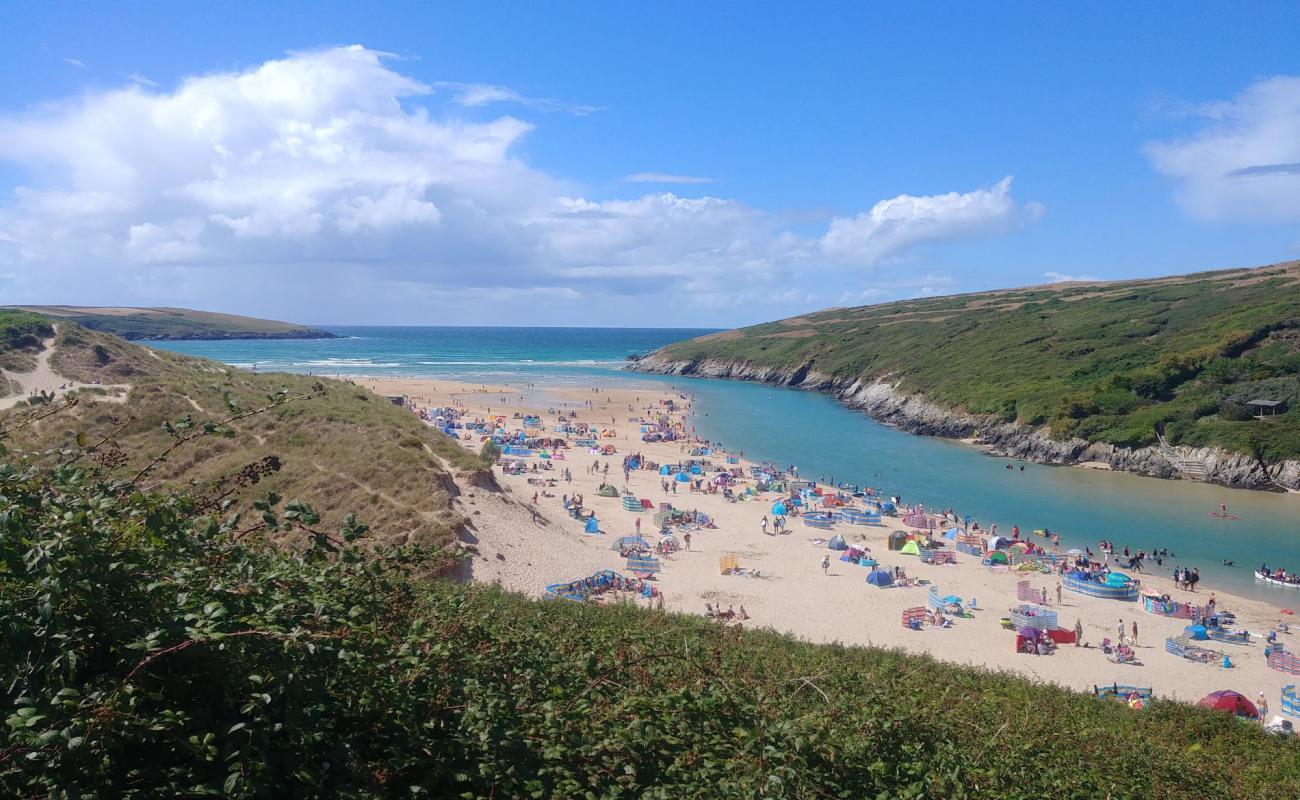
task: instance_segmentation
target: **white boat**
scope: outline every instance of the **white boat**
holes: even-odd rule
[[[1255,580],[1265,583],[1278,586],[1289,589],[1300,589],[1300,583],[1295,583],[1279,580],[1265,573],[1255,570]]]

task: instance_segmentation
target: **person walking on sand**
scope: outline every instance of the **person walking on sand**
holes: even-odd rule
[[[1267,701],[1263,692],[1261,690],[1258,694],[1255,704],[1259,713],[1259,719],[1261,723],[1265,720],[1269,710]]]
[[[1056,604],[1058,607],[1062,605],[1062,587],[1059,581],[1055,586]]]
[[[639,516],[635,520],[635,532],[639,537],[641,530],[641,520]]]
[[[824,575],[828,575],[828,571],[830,564],[830,560],[829,555],[824,555],[821,563],[821,567]]]
[[[1123,645],[1125,638],[1125,627],[1124,622],[1121,617],[1117,625],[1118,643]]]
[[[1131,626],[1131,639],[1130,644],[1133,648],[1137,646],[1138,638],[1138,623],[1134,620]]]
[[[691,549],[691,545],[692,537],[690,532],[686,532],[684,535],[685,550],[690,551]]]
[[[1080,620],[1076,619],[1076,623],[1074,629],[1075,637],[1075,646],[1080,648],[1083,635],[1083,628]]]
[[[768,519],[765,514],[762,518],[760,525],[763,533],[766,534],[768,529]]]

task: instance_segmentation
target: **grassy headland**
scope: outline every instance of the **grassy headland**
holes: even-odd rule
[[[84,327],[113,334],[129,340],[220,339],[311,339],[336,338],[334,333],[291,323],[197,310],[173,308],[49,306],[15,306],[8,308],[78,324]]]
[[[903,301],[857,308],[838,308],[671,344],[652,354],[665,362],[739,362],[796,373],[805,368],[834,378],[895,381],[899,391],[920,395],[942,407],[1031,426],[1047,426],[1055,438],[1074,437],[1131,448],[1154,444],[1160,428],[1172,444],[1219,447],[1269,462],[1300,458],[1300,261],[1256,269],[1222,271],[1159,279],[1101,283],[1077,283]],[[1288,412],[1254,421],[1246,402],[1258,398],[1285,401]]]
[[[348,511],[371,519],[389,543],[420,543],[435,547],[450,546],[463,519],[449,505],[457,491],[452,472],[481,469],[481,463],[463,448],[374,393],[348,382],[284,374],[256,374],[207,360],[153,350],[61,321],[49,366],[60,375],[75,381],[130,386],[126,402],[109,402],[94,385],[76,391],[77,407],[16,433],[8,447],[28,453],[49,453],[84,442],[96,442],[110,433],[125,454],[159,453],[176,438],[163,427],[188,418],[195,425],[270,404],[270,398],[293,396],[305,397],[229,424],[230,435],[205,437],[152,469],[149,483],[197,484],[206,490],[273,457],[280,468],[259,478],[258,489],[310,502],[330,525],[337,524]],[[43,348],[14,333],[32,325],[30,316],[7,312],[0,319],[0,342],[18,341],[17,347],[0,343],[0,358],[20,356],[30,361]],[[144,465],[138,457],[121,464],[118,475],[127,475]]]

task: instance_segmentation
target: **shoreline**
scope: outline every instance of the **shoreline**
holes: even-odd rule
[[[990,572],[971,556],[959,555],[957,565],[930,565],[886,549],[887,532],[903,527],[899,518],[885,518],[883,527],[835,526],[851,543],[865,545],[883,566],[904,568],[908,575],[930,581],[944,593],[975,599],[980,610],[944,630],[904,630],[899,619],[904,608],[926,605],[925,588],[875,589],[864,582],[868,570],[833,558],[838,554],[809,542],[820,534],[793,519],[785,536],[764,536],[758,524],[778,495],[767,493],[759,501],[728,503],[715,494],[664,494],[658,473],[631,472],[627,485],[636,496],[712,514],[718,529],[696,531],[692,551],[661,556],[663,570],[655,580],[668,610],[699,614],[708,602],[745,608],[752,619],[746,625],[769,628],[811,642],[890,647],[978,667],[1000,670],[1082,691],[1114,683],[1150,686],[1161,696],[1190,702],[1220,688],[1234,688],[1251,697],[1264,690],[1273,709],[1278,707],[1281,686],[1294,678],[1268,668],[1258,639],[1249,646],[1206,643],[1231,655],[1236,668],[1194,663],[1164,651],[1164,638],[1181,634],[1186,622],[1143,612],[1141,603],[1102,600],[1064,591],[1059,607],[1055,598],[1056,575],[1030,574],[1031,586],[1048,591],[1051,609],[1060,613],[1060,626],[1069,629],[1078,620],[1091,647],[1064,646],[1051,657],[1014,653],[1013,637],[998,621],[1017,604],[1016,585],[1024,577]],[[660,387],[587,388],[533,382],[507,387],[423,378],[399,379],[360,377],[353,380],[384,394],[404,394],[423,407],[455,404],[474,416],[503,413],[509,429],[515,413],[537,413],[551,432],[557,410],[577,411],[579,419],[611,427],[616,455],[596,456],[570,448],[568,458],[538,476],[554,477],[568,467],[574,481],[543,490],[527,482],[532,475],[505,475],[498,467],[492,471],[505,494],[494,500],[485,490],[469,490],[459,501],[474,525],[469,577],[539,598],[548,584],[581,578],[605,568],[625,572],[624,560],[609,548],[612,539],[634,533],[635,518],[642,518],[642,534],[652,541],[650,515],[625,512],[618,497],[598,497],[595,489],[604,476],[585,473],[593,462],[611,465],[610,482],[622,487],[621,460],[629,452],[663,464],[685,457],[682,444],[642,443],[632,419],[671,395]],[[1275,603],[1252,600],[1206,586],[1194,593],[1177,589],[1168,577],[1139,575],[1142,585],[1181,602],[1203,602],[1216,594],[1219,608],[1235,612],[1238,626],[1262,635],[1282,618]],[[1097,647],[1103,638],[1115,639],[1118,619],[1140,624],[1137,652],[1143,666],[1112,665]],[[560,508],[560,495],[583,493],[586,507],[595,510],[604,536],[589,535]],[[729,552],[763,577],[752,579],[719,574],[718,558]],[[834,560],[827,575],[821,574],[820,561],[828,552]],[[689,405],[673,418],[686,425]],[[477,436],[462,444],[477,451]],[[738,467],[750,465],[737,451]]]
[[[902,394],[882,379],[871,380],[839,378],[821,374],[809,364],[783,369],[760,367],[747,362],[706,359],[699,361],[666,361],[652,353],[629,363],[627,371],[687,378],[708,378],[760,383],[827,394],[854,411],[861,411],[877,422],[905,432],[972,443],[985,448],[990,455],[1021,459],[1049,465],[1076,466],[1086,463],[1105,463],[1110,470],[1170,480],[1183,480],[1227,487],[1283,494],[1300,493],[1300,460],[1286,460],[1265,467],[1247,456],[1214,448],[1158,445],[1132,449],[1078,439],[1056,441],[1037,428],[943,408],[919,396]]]

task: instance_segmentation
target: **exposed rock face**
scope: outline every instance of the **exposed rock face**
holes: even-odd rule
[[[990,417],[953,411],[897,390],[895,385],[882,378],[852,380],[824,375],[810,363],[779,369],[758,366],[748,362],[708,359],[697,361],[668,361],[654,352],[627,368],[645,372],[754,381],[833,394],[851,408],[860,409],[876,420],[915,434],[956,438],[974,438],[992,454],[1054,464],[1104,463],[1113,469],[1167,479],[1195,479],[1234,487],[1273,490],[1285,489],[1300,490],[1300,460],[1266,464],[1253,457],[1217,449],[1180,446],[1131,449],[1077,439],[1055,440],[1044,431]]]

